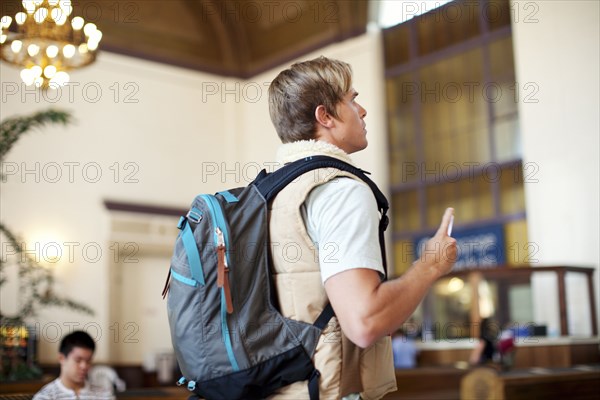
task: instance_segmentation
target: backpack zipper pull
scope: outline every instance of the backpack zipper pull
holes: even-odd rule
[[[223,232],[216,226],[215,230],[217,237],[217,258],[218,262],[217,269],[217,284],[219,288],[223,288],[226,303],[227,313],[231,314],[233,312],[233,308],[230,289],[228,274],[229,272],[229,268],[227,264],[226,249]]]

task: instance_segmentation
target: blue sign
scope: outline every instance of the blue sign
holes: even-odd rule
[[[506,260],[504,233],[503,225],[498,224],[473,229],[463,230],[455,228],[452,235],[457,241],[458,253],[458,257],[455,265],[453,271],[468,269],[476,267],[491,267],[505,264]],[[417,259],[421,256],[422,248],[430,237],[420,237],[414,241]]]

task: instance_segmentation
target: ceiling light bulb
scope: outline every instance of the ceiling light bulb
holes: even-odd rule
[[[35,77],[30,69],[23,69],[20,74],[21,78],[26,85],[27,86],[31,86],[29,85],[33,84]]]
[[[0,20],[0,25],[2,28],[3,29],[9,28],[10,24],[11,26],[12,18],[9,16],[3,16]]]
[[[50,45],[46,50],[46,53],[49,58],[53,58],[57,56],[59,51],[58,47],[54,45]]]
[[[48,0],[48,4],[53,7],[57,5],[59,1],[60,0]]]
[[[18,53],[21,51],[22,47],[22,42],[19,40],[14,40],[11,44],[11,48],[14,53]]]
[[[1,34],[0,37],[0,44],[4,44],[7,38],[7,35]]]
[[[15,15],[15,21],[20,25],[24,24],[27,18],[27,14],[23,12],[20,12]]]
[[[56,67],[52,65],[49,65],[45,67],[43,71],[44,75],[48,78],[52,78],[56,75],[57,71]]]
[[[99,30],[95,30],[90,36],[89,40],[95,42],[99,43],[101,41],[102,37],[102,32]]]
[[[28,46],[27,49],[28,54],[32,57],[36,56],[39,52],[40,48],[39,46],[35,44],[32,44]]]
[[[56,73],[56,75],[52,78],[50,82],[55,84],[59,86],[63,86],[70,81],[70,76],[65,72],[61,71]]]
[[[67,58],[72,58],[74,55],[76,50],[74,46],[70,44],[68,44],[63,47],[63,55]]]
[[[44,80],[41,76],[38,76],[38,77],[34,79],[34,83],[37,88],[38,88],[42,87]]]
[[[74,30],[78,30],[82,29],[83,26],[85,21],[84,20],[84,19],[78,16],[77,16],[73,18],[71,23]]]
[[[71,14],[73,10],[73,8],[70,0],[62,0],[59,2],[59,6],[67,15],[67,16]]]
[[[35,65],[29,69],[32,71],[34,77],[38,77],[41,76],[42,72],[42,68],[40,66],[36,65]]]
[[[60,26],[64,25],[68,18],[66,14],[67,13],[63,13],[65,12],[61,13],[59,17],[55,22],[58,26]]]
[[[98,42],[90,40],[87,44],[87,47],[89,51],[95,51],[98,47]]]
[[[43,2],[43,0],[33,0],[34,5],[36,6],[40,6]]]
[[[92,33],[96,31],[97,29],[96,25],[92,23],[88,23],[83,27],[85,35],[89,37]]]
[[[47,18],[48,14],[48,9],[47,9],[43,7],[36,10],[34,14],[34,20],[39,24],[41,24]]]
[[[86,43],[81,43],[83,44],[79,45],[78,49],[81,54],[85,54],[88,53],[88,47]]]
[[[36,6],[33,0],[23,0],[22,3],[23,7],[26,11],[28,14],[32,14],[35,12]]]
[[[59,8],[52,8],[50,12],[51,18],[55,21],[56,21],[61,18],[61,17],[64,13],[64,11]]]

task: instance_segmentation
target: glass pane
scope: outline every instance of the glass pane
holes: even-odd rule
[[[394,194],[393,197],[391,212],[393,220],[393,227],[395,232],[404,232],[412,230],[416,230],[420,229],[419,212],[417,191],[408,191]]]
[[[514,114],[512,117],[500,119],[494,121],[494,139],[496,154],[496,161],[500,162],[521,159],[522,154],[519,123],[517,114]]]
[[[513,214],[525,211],[525,202],[522,168],[520,163],[508,168],[502,169],[502,174],[500,180],[500,188],[501,194],[500,205],[502,214],[506,215]]]
[[[485,94],[486,99],[492,103],[493,115],[494,118],[502,118],[514,115],[518,113],[518,95],[515,83],[511,81],[503,82],[494,81],[490,83]]]
[[[478,16],[480,12],[480,2],[460,2],[454,1],[433,11],[414,19],[413,22],[417,27],[418,39],[418,53],[422,56],[442,49],[474,37],[478,35],[480,31],[479,20]]]
[[[414,260],[414,246],[412,241],[406,240],[399,240],[394,242],[394,268],[395,276],[399,276],[406,272],[410,267]]]
[[[427,219],[426,227],[431,229],[436,228],[439,226],[442,217],[446,208],[454,204],[455,192],[454,183],[447,183],[428,187],[427,186],[426,195]]]
[[[494,179],[493,174],[495,173],[490,171],[490,175],[483,174],[475,178],[473,184],[474,192],[474,196],[476,199],[475,203],[477,219],[486,219],[494,217],[494,200],[492,194],[492,188],[491,186]]]
[[[502,82],[506,81],[506,77],[511,77],[514,82],[514,54],[512,36],[499,39],[489,44],[490,66],[491,80],[494,82]]]
[[[384,52],[386,70],[387,69],[403,64],[409,61],[409,47],[410,39],[409,35],[410,33],[409,24],[401,24],[389,29],[383,30]]]
[[[481,318],[490,318],[494,317],[498,308],[499,303],[498,298],[498,285],[496,281],[490,280],[482,279],[479,283],[477,291],[478,293],[478,304],[479,314]]]
[[[518,117],[518,86],[515,82],[514,73],[514,65],[512,37],[497,40],[489,45],[491,72],[491,80],[488,84],[488,89],[485,95],[492,104],[493,135],[496,152],[496,161],[514,160],[521,157],[519,122]]]
[[[418,173],[414,173],[417,166],[416,132],[414,112],[412,104],[413,100],[412,96],[408,95],[410,83],[410,74],[403,74],[389,81],[387,85],[389,133],[389,147],[391,164],[390,173],[392,186],[400,185],[418,179]]]
[[[458,277],[443,279],[435,283],[431,294],[433,297],[433,326],[434,334],[436,339],[452,339],[457,338],[470,337],[470,313],[472,298],[472,291],[470,283]]]
[[[513,221],[506,223],[504,228],[505,232],[506,260],[507,264],[511,266],[527,266],[530,264],[537,262],[537,253],[538,249],[536,243],[528,243],[528,234],[526,220],[522,218],[522,220]]]
[[[419,71],[418,89],[421,106],[421,122],[423,137],[425,170],[434,170],[437,164],[442,168],[447,162],[486,162],[490,160],[490,148],[487,121],[487,102],[482,94],[483,68],[483,57],[481,49],[474,49],[423,67]]]
[[[511,22],[511,15],[512,15],[510,7],[509,0],[489,0],[483,4],[482,12],[485,19],[487,20],[489,28],[492,31],[503,27],[510,26]]]
[[[458,188],[456,197],[453,204],[455,209],[456,221],[460,221],[460,223],[467,223],[476,221],[478,216],[476,204],[477,200],[474,195],[473,184],[474,177],[471,179],[466,179],[461,181],[456,184]]]
[[[565,301],[567,306],[567,321],[570,336],[592,337],[592,322],[590,317],[592,314],[587,274],[578,272],[568,271],[565,275],[565,283],[566,297]]]
[[[509,318],[512,324],[519,326],[527,326],[534,320],[533,313],[533,305],[531,287],[529,284],[524,284],[520,285],[511,285],[508,289],[508,295],[510,311]]]

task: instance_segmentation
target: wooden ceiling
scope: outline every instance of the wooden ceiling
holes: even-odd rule
[[[368,0],[136,0],[73,0],[74,15],[79,15],[89,22],[94,22],[103,33],[100,50],[112,52],[225,76],[248,78],[328,44],[341,41],[365,32],[368,19]],[[2,15],[12,15],[21,10],[20,0],[3,0]]]

